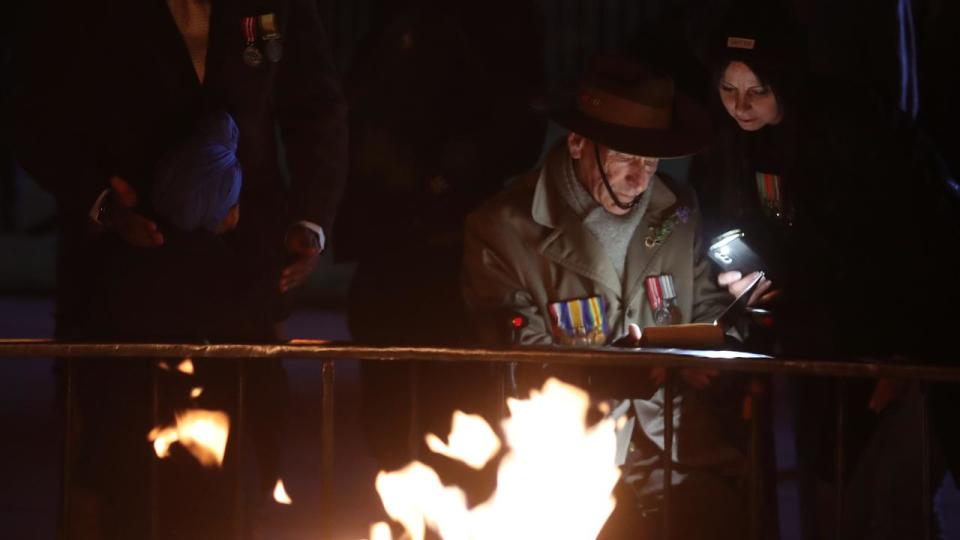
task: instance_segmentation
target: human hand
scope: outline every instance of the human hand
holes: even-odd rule
[[[138,195],[131,185],[118,176],[113,176],[110,180],[112,190],[105,201],[109,224],[125,242],[136,247],[156,247],[164,244],[164,237],[159,231],[156,223],[133,210],[139,202]]]
[[[288,254],[292,256],[292,262],[283,269],[279,282],[279,290],[284,293],[301,285],[317,267],[321,251],[318,235],[313,231],[299,224],[291,227],[286,235],[285,244]]]
[[[906,383],[900,380],[884,378],[878,380],[876,384],[868,405],[868,409],[876,413],[880,413],[892,402],[902,395],[906,387]]]
[[[759,272],[754,272],[744,277],[740,271],[727,271],[719,274],[717,280],[719,285],[726,288],[730,294],[736,297],[745,290],[756,277]],[[758,304],[765,304],[780,294],[780,290],[770,290],[772,287],[772,281],[762,277],[759,283],[751,294],[747,305],[752,306]]]

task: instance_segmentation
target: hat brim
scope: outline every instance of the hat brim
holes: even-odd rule
[[[677,93],[674,100],[673,115],[670,129],[652,129],[636,128],[599,121],[584,114],[576,107],[573,99],[568,100],[566,106],[554,108],[546,111],[549,117],[566,129],[584,136],[595,142],[627,154],[663,158],[679,158],[697,153],[709,143],[712,131],[709,115],[693,100]]]

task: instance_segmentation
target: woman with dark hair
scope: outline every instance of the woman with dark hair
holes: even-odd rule
[[[762,268],[767,278],[751,297],[751,304],[772,311],[773,327],[752,329],[749,344],[775,355],[797,357],[939,357],[950,348],[947,337],[956,325],[957,280],[947,262],[960,243],[945,194],[936,182],[931,156],[904,116],[852,81],[826,81],[803,71],[804,41],[788,30],[771,25],[770,18],[752,20],[740,16],[717,41],[708,58],[714,73],[717,138],[715,145],[696,160],[690,173],[702,200],[706,239],[736,228],[762,262]],[[881,381],[847,381],[846,443],[848,484],[843,525],[850,537],[869,537],[882,527],[893,538],[919,535],[921,507],[908,508],[920,490],[919,441],[894,427],[896,447],[877,452],[878,424],[894,417],[909,425],[912,400],[896,399],[908,389],[900,383]],[[827,381],[804,379],[797,383],[796,443],[805,538],[823,537],[837,518],[816,510],[836,507],[829,501],[836,478],[834,428],[835,390]],[[718,282],[736,294],[754,275],[735,270],[718,273]],[[898,465],[876,474],[893,457]],[[900,511],[889,511],[895,500]]]
[[[956,230],[928,153],[903,115],[852,82],[818,80],[804,74],[789,35],[745,33],[726,35],[721,53],[713,55],[718,137],[715,146],[697,160],[691,174],[701,196],[708,236],[739,227],[749,245],[762,257],[769,280],[754,296],[753,304],[769,304],[778,320],[775,351],[797,354],[858,355],[937,353],[941,344],[929,336],[931,327],[949,322],[934,315],[949,313],[947,300],[956,297],[952,276],[944,263],[956,245]],[[749,277],[730,272],[719,275],[722,284],[734,290]],[[909,292],[890,294],[903,279],[911,282]]]

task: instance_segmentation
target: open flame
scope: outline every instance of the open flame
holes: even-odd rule
[[[482,469],[491,458],[500,450],[501,444],[494,431],[481,416],[467,414],[460,411],[455,411],[453,416],[451,433],[449,437],[449,445],[433,434],[426,434],[426,443],[433,452],[458,460],[477,470]]]
[[[282,479],[278,479],[275,485],[273,492],[273,497],[275,501],[280,504],[288,505],[292,504],[292,499],[288,495],[285,489]]]
[[[389,525],[385,522],[377,522],[370,527],[370,532],[369,534],[370,540],[392,540],[392,534]]]
[[[194,366],[192,360],[189,358],[185,358],[177,365],[177,370],[182,373],[189,375],[194,375]]]
[[[185,448],[204,466],[222,466],[229,432],[229,417],[225,412],[199,409],[189,409],[176,414],[174,425],[164,427],[158,426],[153,428],[146,438],[153,443],[156,455],[161,459],[169,456],[169,447],[177,441]]]
[[[595,538],[616,506],[612,491],[621,473],[615,462],[616,438],[613,419],[608,417],[591,427],[585,422],[590,400],[586,392],[551,378],[527,400],[507,399],[510,416],[502,424],[509,450],[502,459],[498,472],[497,491],[485,502],[471,509],[467,509],[465,493],[455,486],[444,486],[434,469],[415,461],[399,471],[378,473],[376,487],[388,515],[402,526],[410,540],[423,540],[427,527],[447,540],[496,540],[543,538],[579,540]],[[483,420],[457,413],[447,446],[430,434],[426,439],[432,450],[462,461],[473,467],[480,462],[484,463],[498,451],[487,443],[494,432]],[[379,523],[370,528],[370,540],[393,540],[388,525]],[[461,450],[472,443],[466,441],[480,441],[477,456]]]
[[[203,392],[203,387],[193,387],[190,392],[190,396],[192,399],[196,399],[200,397],[200,396]]]

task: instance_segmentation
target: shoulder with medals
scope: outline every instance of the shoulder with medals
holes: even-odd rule
[[[259,15],[243,17],[241,23],[244,40],[243,59],[244,63],[252,68],[258,68],[263,62],[265,57],[269,62],[275,63],[279,62],[283,55],[282,36],[278,29],[276,16],[273,12]]]

